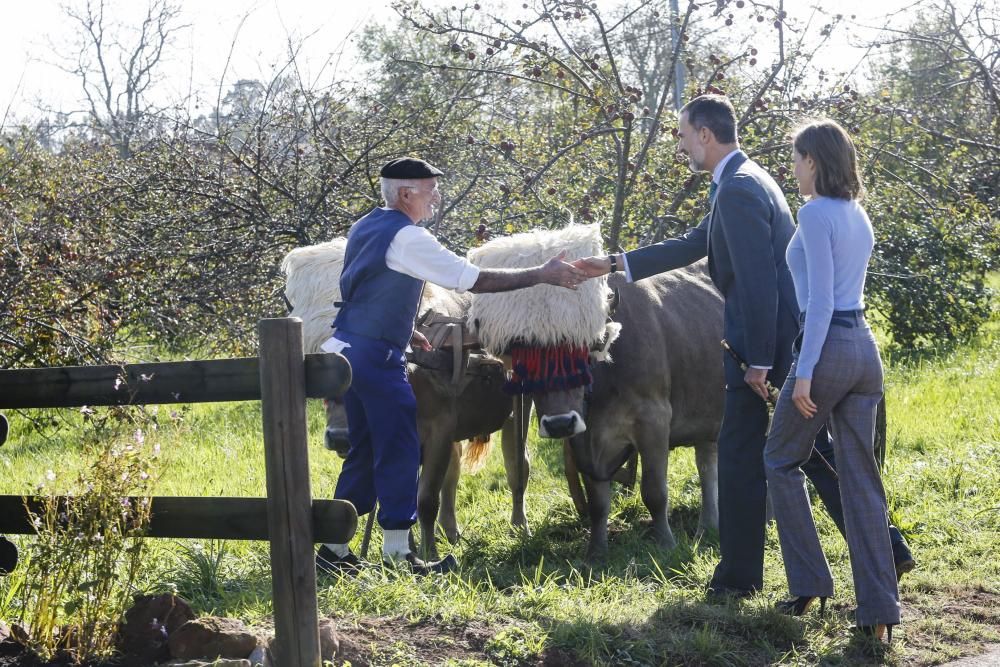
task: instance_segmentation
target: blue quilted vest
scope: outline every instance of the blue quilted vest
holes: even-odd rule
[[[386,341],[405,349],[410,340],[423,284],[420,280],[392,270],[386,266],[385,255],[397,231],[413,223],[405,214],[392,209],[376,208],[353,225],[349,233],[340,285],[342,303],[333,324],[335,329]]]

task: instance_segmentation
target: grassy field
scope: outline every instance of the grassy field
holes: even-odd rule
[[[534,467],[529,489],[530,534],[512,532],[507,522],[510,504],[498,446],[481,472],[463,478],[458,492],[463,538],[453,550],[464,566],[455,576],[421,579],[374,567],[355,579],[323,580],[319,596],[321,612],[339,618],[345,656],[354,664],[383,665],[578,665],[854,665],[869,662],[866,647],[851,638],[853,594],[846,546],[829,519],[819,511],[817,524],[838,585],[830,614],[794,619],[777,615],[770,607],[787,594],[775,529],[769,528],[765,592],[746,602],[708,605],[702,592],[718,557],[714,536],[695,537],[700,495],[692,451],[675,450],[669,469],[671,522],[680,545],[670,553],[654,548],[646,536],[646,511],[637,495],[620,490],[613,503],[609,561],[595,569],[581,560],[588,534],[573,510],[562,478],[561,449],[553,442],[532,440]],[[934,356],[890,362],[888,373],[889,452],[885,478],[893,519],[908,537],[920,566],[901,585],[904,619],[891,650],[877,660],[894,665],[930,665],[977,651],[981,643],[1000,641],[1000,368],[1000,321],[995,320],[979,339],[959,349]],[[158,409],[155,430],[145,426],[145,446],[160,446],[154,469],[156,495],[263,495],[265,488],[259,405],[248,403]],[[178,590],[201,612],[235,616],[266,630],[271,612],[268,556],[263,543],[153,541],[140,584],[147,591]],[[44,436],[26,428],[27,415],[14,415],[11,439],[0,451],[0,463],[6,471],[0,493],[31,493],[44,481],[51,490],[65,489],[84,463],[77,417]],[[313,495],[330,495],[340,460],[322,448],[321,405],[309,405]],[[13,589],[26,574],[20,571],[0,584],[0,619],[16,619],[18,611]],[[372,553],[380,549],[377,529]]]

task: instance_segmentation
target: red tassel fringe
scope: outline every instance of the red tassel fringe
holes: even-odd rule
[[[511,349],[512,369],[510,377],[505,384],[504,391],[513,394],[525,394],[567,390],[593,384],[589,361],[589,349],[585,346],[562,345],[553,347],[537,347],[515,346]]]

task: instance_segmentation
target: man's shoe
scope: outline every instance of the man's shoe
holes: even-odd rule
[[[450,553],[444,558],[438,561],[424,561],[417,557],[412,551],[407,553],[404,557],[397,559],[384,559],[384,564],[388,566],[402,566],[407,568],[414,574],[421,576],[433,574],[445,574],[454,571],[458,569],[458,560]]]
[[[354,575],[367,564],[350,551],[345,556],[340,557],[325,545],[321,546],[316,555],[316,566],[318,574],[333,576]]]
[[[731,601],[735,601],[748,598],[753,595],[753,591],[733,588],[715,584],[710,584],[706,590],[706,602],[717,604],[722,604]]]
[[[897,581],[901,580],[903,574],[910,572],[916,568],[917,564],[907,544],[900,535],[899,541],[893,542],[892,545],[893,558]]]

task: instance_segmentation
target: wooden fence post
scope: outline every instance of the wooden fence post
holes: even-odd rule
[[[320,667],[321,661],[318,631],[318,611],[305,412],[305,379],[302,324],[298,318],[263,319],[259,324],[261,397],[266,471],[267,500],[275,629],[274,663],[283,667]]]

